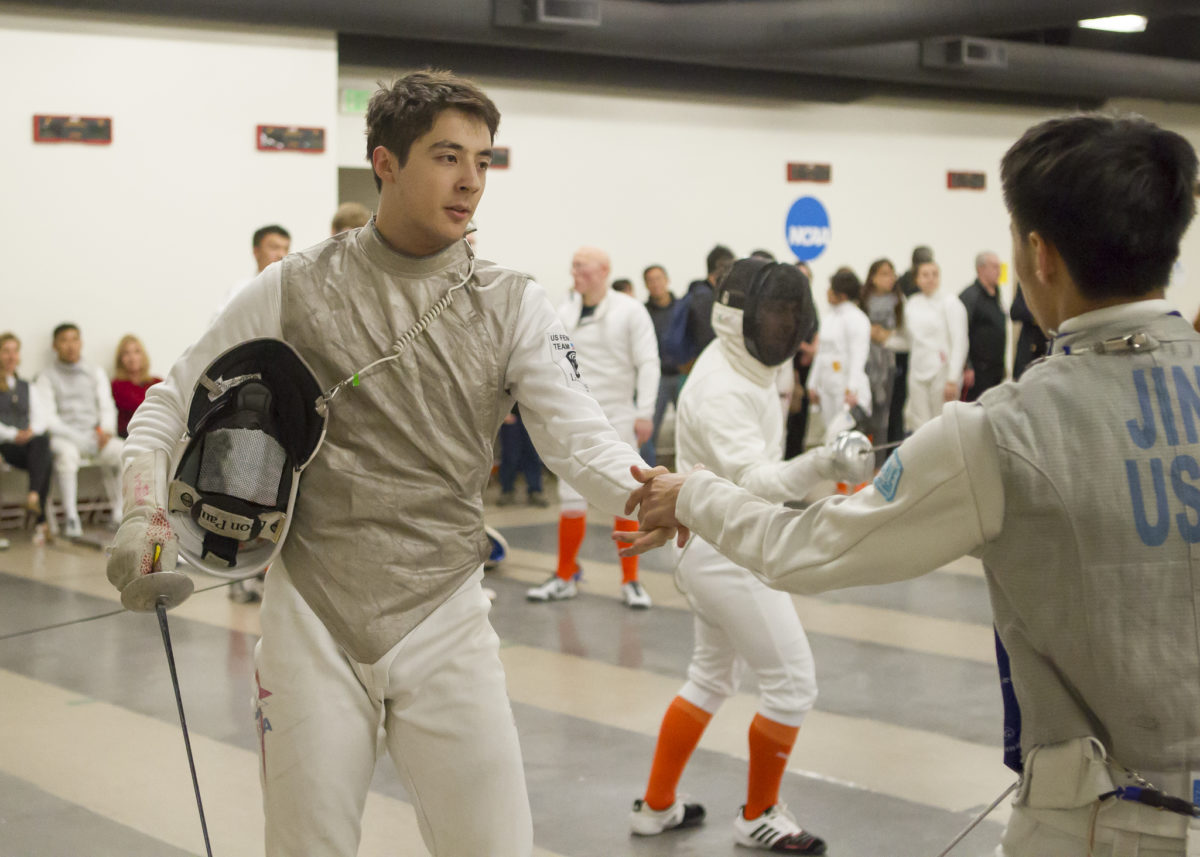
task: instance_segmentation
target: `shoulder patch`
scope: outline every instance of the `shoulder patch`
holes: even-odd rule
[[[874,481],[874,486],[876,490],[886,501],[890,502],[894,500],[904,469],[900,458],[899,449],[889,457],[884,466]]]
[[[576,348],[570,336],[562,332],[552,332],[547,334],[547,339],[552,361],[558,366],[565,376],[568,385],[586,392],[590,392],[581,375],[578,360]]]

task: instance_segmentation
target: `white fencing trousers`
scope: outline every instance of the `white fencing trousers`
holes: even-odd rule
[[[759,713],[775,722],[798,727],[818,697],[814,661],[808,641],[789,593],[768,588],[748,571],[730,562],[704,540],[694,536],[683,553],[676,576],[694,612],[694,651],[687,673],[689,678],[679,695],[703,710],[714,713],[723,701],[737,691],[739,675],[744,663],[756,675],[760,690]]]
[[[121,458],[125,441],[115,437],[111,438],[101,450],[94,440],[87,449],[82,449],[69,439],[51,434],[51,447],[54,472],[59,491],[59,497],[67,515],[78,519],[78,471],[85,460],[101,467],[103,471],[103,483],[106,497],[112,508],[112,517],[114,524],[121,523],[123,502],[121,472]]]
[[[425,846],[434,857],[529,857],[532,850],[532,824],[518,738],[499,656],[499,640],[487,619],[490,603],[482,592],[480,571],[374,665],[350,661],[294,588],[282,563],[275,563],[268,572],[261,616],[263,635],[256,648],[256,706],[266,829],[266,857],[356,857],[361,833],[361,819],[376,760],[379,729],[414,808]],[[408,851],[398,842],[397,853]]]
[[[941,414],[945,403],[945,387],[948,381],[947,372],[943,369],[930,380],[917,380],[910,375],[907,384],[907,394],[903,414],[905,431],[911,433]]]

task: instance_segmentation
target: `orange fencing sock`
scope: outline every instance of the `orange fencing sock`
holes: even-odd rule
[[[619,557],[622,571],[622,584],[637,580],[638,568],[638,557]],[[614,521],[614,527],[616,531],[633,533],[638,531],[639,527],[638,521],[616,517]],[[629,546],[633,542],[618,542],[617,546],[620,551]]]
[[[686,765],[712,717],[710,713],[677,696],[673,700],[668,708],[661,725],[650,775],[644,799],[651,809],[661,811],[670,807],[676,800],[676,788]]]
[[[556,571],[557,576],[564,580],[568,580],[576,573],[578,552],[583,542],[586,531],[586,513],[564,513],[560,515],[558,564]]]
[[[749,758],[748,795],[743,816],[748,820],[756,818],[778,801],[779,787],[800,727],[788,726],[769,719],[757,713],[749,729]]]

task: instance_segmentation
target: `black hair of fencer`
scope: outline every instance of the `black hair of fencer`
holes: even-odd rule
[[[252,240],[252,247],[257,248],[266,237],[270,235],[278,235],[289,241],[292,239],[289,233],[284,227],[277,224],[271,224],[259,228],[254,232]]]
[[[1088,298],[1139,297],[1168,284],[1171,270],[1178,256],[1180,241],[1196,211],[1197,154],[1187,140],[1138,116],[1091,113],[1051,119],[1031,127],[1005,154],[1000,165],[1004,200],[1022,241],[1035,231],[1057,250],[1078,290]]]

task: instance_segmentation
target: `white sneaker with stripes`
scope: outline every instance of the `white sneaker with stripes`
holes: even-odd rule
[[[755,819],[747,820],[744,816],[744,805],[739,811],[734,821],[736,843],[741,846],[785,854],[821,855],[826,851],[825,841],[803,830],[797,823],[784,804],[780,803],[772,806]]]

